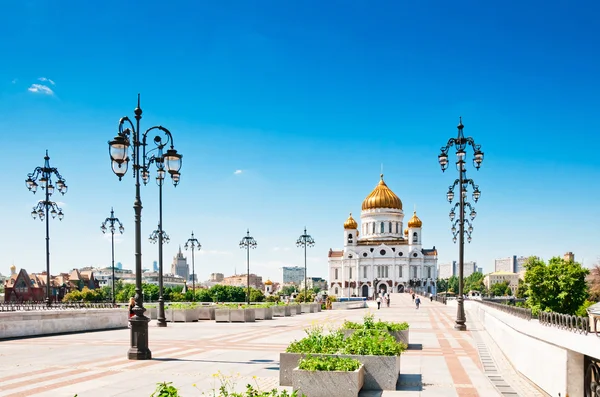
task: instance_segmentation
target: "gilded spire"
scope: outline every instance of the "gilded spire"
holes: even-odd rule
[[[411,219],[409,220],[408,225],[409,228],[421,228],[422,226],[422,221],[418,218],[416,214],[416,210],[415,210]]]
[[[358,225],[357,223],[352,216],[352,214],[351,212],[348,218],[344,223],[344,229],[351,230],[358,229]]]

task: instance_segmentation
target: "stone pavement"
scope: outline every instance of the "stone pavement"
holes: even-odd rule
[[[401,372],[397,391],[373,392],[362,391],[361,396],[396,396],[421,397],[472,396],[492,397],[501,395],[484,370],[474,335],[481,344],[483,330],[477,331],[477,324],[467,323],[476,331],[458,332],[452,328],[456,309],[436,302],[424,301],[420,309],[416,311],[409,294],[392,294],[390,308],[341,311],[327,311],[252,323],[216,323],[212,321],[193,323],[169,323],[167,328],[157,328],[154,321],[150,323],[150,343],[153,359],[148,361],[129,361],[126,357],[129,341],[129,329],[0,341],[0,397],[36,396],[41,397],[71,397],[150,396],[155,389],[157,382],[173,382],[183,397],[214,396],[223,381],[235,390],[242,390],[248,383],[256,385],[264,391],[272,388],[291,389],[278,386],[279,353],[293,340],[303,337],[304,329],[312,325],[337,326],[345,319],[359,322],[368,311],[384,320],[407,321],[411,324],[410,333],[411,344],[401,359]],[[516,393],[503,395],[537,396],[536,390],[512,371],[503,379]],[[511,371],[510,364],[500,361],[496,375]],[[492,355],[498,353],[500,349],[489,349]]]

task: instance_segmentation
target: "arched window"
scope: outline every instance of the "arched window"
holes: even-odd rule
[[[335,295],[338,295],[338,289],[336,286],[335,291]]]
[[[384,233],[384,224],[382,221],[380,224],[380,233]]]
[[[416,243],[418,242],[418,236],[417,232],[414,232],[413,235],[413,242]]]
[[[376,224],[374,221],[372,224],[372,233],[375,234],[376,230]]]
[[[396,221],[396,228],[395,233],[398,234],[399,232],[399,225]]]
[[[392,233],[392,224],[393,223],[389,222],[389,233]]]
[[[349,233],[348,236],[348,243],[351,244],[353,243],[353,238],[352,233]]]

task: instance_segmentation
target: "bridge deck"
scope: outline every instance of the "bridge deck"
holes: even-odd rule
[[[368,310],[383,320],[406,321],[410,323],[411,346],[401,360],[401,374],[396,391],[374,392],[363,391],[360,396],[502,396],[533,396],[542,395],[514,372],[477,323],[468,322],[470,331],[460,333],[452,328],[456,308],[425,300],[417,311],[409,294],[393,294],[390,307],[343,311],[330,311],[244,324],[227,324],[211,322],[169,324],[168,328],[159,328],[150,323],[150,345],[153,361],[130,361],[125,358],[129,343],[129,329],[4,341],[0,342],[0,396],[74,397],[150,396],[157,382],[168,381],[179,387],[181,396],[188,397],[206,395],[213,396],[213,390],[218,390],[221,381],[213,375],[220,372],[235,389],[242,390],[247,383],[258,385],[264,391],[278,386],[278,368],[279,352],[283,351],[289,342],[302,337],[304,328],[314,324],[332,325],[341,324],[344,319],[359,321]]]

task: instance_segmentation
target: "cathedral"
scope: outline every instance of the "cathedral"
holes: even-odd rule
[[[376,292],[403,292],[412,290],[435,294],[435,284],[437,268],[437,252],[435,246],[431,249],[424,249],[422,245],[422,222],[417,216],[415,211],[404,229],[404,215],[401,199],[385,184],[382,173],[379,183],[363,202],[360,218],[360,226],[351,214],[344,224],[344,250],[329,250],[328,258],[330,286],[328,294],[340,297],[373,297]]]

